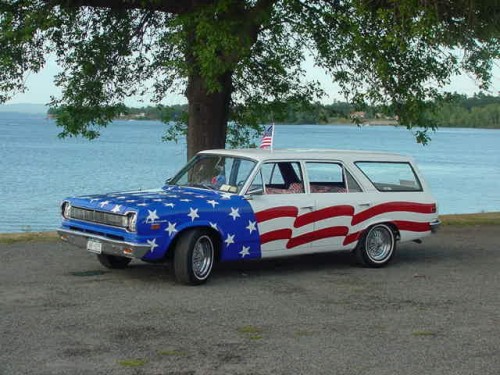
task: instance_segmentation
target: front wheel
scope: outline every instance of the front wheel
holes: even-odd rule
[[[192,229],[182,234],[177,243],[174,255],[174,271],[177,281],[184,284],[193,285],[198,285],[207,281],[211,273],[215,257],[215,249],[213,241],[210,235],[206,230],[200,229]]]
[[[390,227],[384,224],[378,224],[369,228],[358,245],[355,251],[356,258],[360,264],[369,267],[380,267],[384,266],[390,262],[395,252],[396,243],[394,234]]]
[[[123,257],[103,254],[97,254],[97,257],[100,263],[107,268],[112,269],[122,269],[126,267],[130,263],[132,259],[130,258]]]

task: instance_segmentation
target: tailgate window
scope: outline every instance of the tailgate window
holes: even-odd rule
[[[399,191],[422,191],[422,187],[410,163],[406,162],[383,162],[377,161],[375,162],[362,161],[354,163],[364,174],[370,180],[377,190],[384,192]]]

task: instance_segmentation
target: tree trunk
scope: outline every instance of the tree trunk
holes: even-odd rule
[[[186,93],[188,100],[188,106],[189,116],[187,136],[187,154],[188,160],[201,150],[219,148],[225,148],[227,124],[229,113],[229,109],[232,90],[232,72],[228,72],[219,78],[221,88],[219,92],[209,93],[202,77],[196,74],[189,77]]]

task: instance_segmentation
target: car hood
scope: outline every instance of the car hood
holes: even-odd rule
[[[134,212],[143,213],[147,216],[152,210],[163,211],[167,209],[179,208],[179,206],[197,206],[201,203],[207,204],[210,201],[217,201],[223,199],[231,199],[238,196],[233,194],[197,188],[177,186],[166,186],[161,189],[153,190],[118,192],[96,195],[91,195],[69,198],[65,200],[69,202],[74,206],[93,210],[123,214],[130,212]]]

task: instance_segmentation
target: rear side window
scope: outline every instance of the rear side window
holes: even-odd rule
[[[307,162],[306,167],[309,179],[311,193],[336,193],[359,192],[362,190],[347,170],[344,169],[342,165],[337,163],[315,162]]]
[[[379,191],[385,192],[396,191],[422,191],[421,185],[410,163],[404,162],[355,162],[356,166],[360,169]]]

